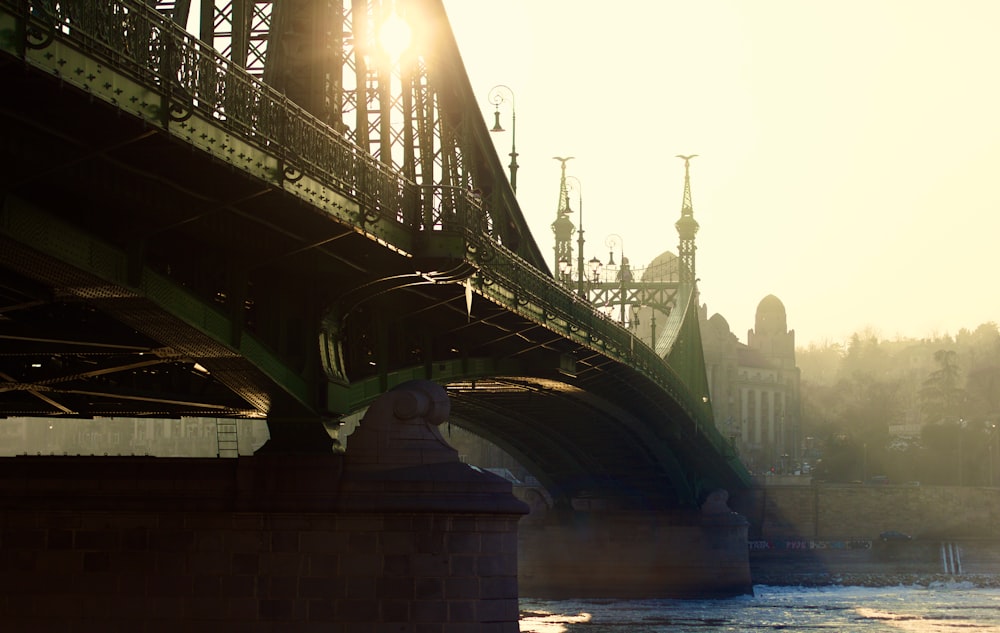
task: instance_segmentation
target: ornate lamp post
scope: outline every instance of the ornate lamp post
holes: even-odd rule
[[[996,423],[987,423],[987,432],[989,440],[989,478],[988,487],[994,487],[994,452],[995,440],[998,428]]]
[[[558,277],[560,282],[565,284],[569,278],[572,268],[571,263],[565,258],[561,258],[558,262]]]
[[[616,269],[614,278],[602,276],[602,263],[596,256],[585,262],[582,211],[582,186],[577,178],[566,175],[566,163],[573,157],[552,157],[562,163],[559,201],[556,220],[551,224],[555,238],[554,253],[554,276],[563,284],[569,286],[575,283],[578,295],[594,304],[613,319],[617,308],[619,322],[645,338],[645,333],[638,330],[641,316],[651,347],[657,348],[657,314],[669,316],[685,283],[694,284],[694,234],[697,228],[690,199],[688,161],[694,156],[685,156],[685,193],[681,219],[676,226],[682,242],[677,250],[688,259],[678,256],[674,273],[666,270],[666,262],[658,262],[664,269],[644,269],[638,273],[631,269],[628,257],[624,255],[623,238],[617,234],[607,236],[605,243],[609,250],[607,265]],[[573,254],[572,235],[576,228],[570,220],[571,210],[568,182],[578,194],[580,234],[577,238],[577,254]],[[615,249],[619,251],[620,265],[616,263]],[[649,310],[646,317],[642,314],[644,310]],[[685,271],[685,261],[690,269]]]
[[[578,234],[577,273],[577,291],[580,296],[586,298],[587,295],[585,286],[584,267],[584,231],[582,217],[582,185],[576,176],[566,176],[567,181],[573,183],[578,195],[578,210],[579,226],[577,230]]]
[[[590,273],[590,279],[592,283],[597,284],[599,281],[600,270],[602,267],[602,262],[595,256],[588,261],[588,265]]]
[[[495,107],[495,122],[491,132],[503,132],[505,131],[500,122],[500,105],[505,103],[509,98],[511,107],[511,126],[512,148],[510,153],[511,161],[509,167],[511,185],[515,194],[517,189],[516,178],[518,166],[517,162],[516,141],[516,115],[515,100],[513,91],[505,85],[500,84],[493,87],[490,91],[489,96],[489,100]]]
[[[621,236],[617,234],[611,234],[606,239],[605,243],[609,250],[609,256],[608,265],[611,266],[615,265],[613,253],[615,247],[617,246],[620,252],[621,264],[618,271],[616,280],[619,284],[620,316],[620,323],[624,326],[626,322],[625,315],[626,298],[625,283],[632,281],[632,275],[628,259],[624,256],[623,240]]]
[[[569,271],[572,267],[572,245],[571,240],[575,227],[569,217],[571,210],[569,201],[566,170],[566,163],[574,157],[553,157],[554,160],[560,161],[561,174],[560,179],[559,198],[555,221],[551,225],[555,239],[554,249],[555,259],[555,267],[559,274],[559,282],[569,286]]]

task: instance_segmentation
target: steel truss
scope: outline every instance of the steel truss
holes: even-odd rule
[[[358,147],[418,186],[420,194],[416,195],[408,217],[398,218],[413,226],[427,226],[436,218],[457,213],[462,196],[472,191],[484,197],[487,228],[500,242],[513,246],[526,231],[522,220],[511,221],[500,209],[515,204],[512,192],[481,169],[491,161],[480,154],[489,147],[472,128],[481,125],[482,117],[470,96],[453,87],[457,77],[467,85],[464,70],[442,47],[442,30],[449,28],[442,8],[435,3],[418,0],[231,0],[224,2],[205,0],[159,0],[154,6],[181,26],[189,24],[192,11],[197,4],[200,25],[199,38],[237,66],[262,79]],[[380,29],[391,20],[400,20],[410,28],[412,43],[396,57],[380,41]],[[509,232],[514,227],[518,240]]]

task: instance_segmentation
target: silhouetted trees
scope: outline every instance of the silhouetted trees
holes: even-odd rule
[[[850,482],[882,475],[897,483],[912,481],[953,485],[989,485],[1000,480],[1000,329],[991,321],[971,331],[963,329],[953,338],[947,336],[916,340],[912,339],[883,340],[871,329],[852,336],[845,347],[830,343],[796,351],[802,378],[801,395],[803,434],[817,450],[815,477],[831,481]]]
[[[924,381],[920,393],[921,409],[925,423],[936,424],[955,422],[963,419],[967,400],[965,391],[960,385],[961,371],[957,363],[957,353],[951,349],[940,349],[934,352],[933,357],[939,368],[931,373]]]

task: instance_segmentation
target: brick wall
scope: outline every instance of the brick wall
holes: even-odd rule
[[[519,579],[522,595],[535,598],[696,598],[727,597],[752,593],[747,547],[747,525],[742,517],[706,516],[694,511],[689,514],[657,514],[577,513],[573,522],[537,522],[521,526],[519,551]]]
[[[960,538],[1000,538],[1000,488],[925,486],[856,485],[822,484],[810,486],[767,486],[742,492],[731,501],[732,508],[748,518],[751,524],[750,538],[805,538],[830,540],[860,538],[876,539],[882,531],[898,530],[917,538],[949,539]]]
[[[341,455],[317,457],[257,457],[234,460],[21,457],[0,460],[0,627],[10,631],[110,632],[351,631],[517,632],[517,521],[525,508],[511,496],[508,482],[456,463],[359,474],[344,473]]]

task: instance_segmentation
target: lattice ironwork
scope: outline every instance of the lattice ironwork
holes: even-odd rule
[[[236,0],[211,4],[212,32],[201,31],[201,37],[231,63],[260,78],[344,137],[348,141],[426,190],[481,190],[494,209],[508,203],[494,187],[481,185],[468,164],[468,148],[476,146],[469,127],[482,117],[468,117],[471,104],[462,96],[446,115],[439,90],[453,81],[446,54],[441,56],[439,30],[448,27],[443,12],[428,11],[427,5],[409,0],[384,1],[380,0],[285,0],[281,3]],[[410,25],[413,42],[394,57],[380,41],[380,29],[394,19]],[[416,197],[420,207],[407,218],[411,224],[427,225],[437,205],[445,205],[445,213],[454,213],[456,205],[451,196],[438,194]],[[201,6],[202,21],[208,19],[205,6]],[[488,219],[490,226],[502,224],[492,217]]]
[[[695,237],[699,227],[698,223],[693,216],[693,206],[691,196],[689,168],[690,160],[697,155],[682,156],[678,155],[685,162],[685,176],[681,218],[675,223],[680,239],[678,249],[678,256],[681,262],[681,269],[682,281],[688,284],[694,284],[696,276],[695,257],[696,252]]]
[[[271,25],[271,19],[275,2],[268,0],[233,0],[229,2],[215,2],[211,22],[211,31],[201,27],[202,39],[216,48],[225,57],[254,76],[260,77],[264,76]],[[205,21],[208,17],[207,8],[203,7],[200,18]],[[201,0],[204,4],[210,0]]]
[[[191,0],[155,0],[155,5],[156,10],[168,16],[178,24],[184,26],[187,24],[191,5]]]
[[[147,11],[137,1],[117,1],[68,5],[41,1],[31,7],[33,22],[27,37],[35,48],[47,46],[57,29],[78,42],[92,56],[117,66],[149,85],[158,86],[169,105],[164,110],[165,122],[182,122],[196,112],[264,150],[281,157],[285,176],[293,179],[305,171],[333,189],[344,193],[363,204],[363,215],[369,222],[381,218],[393,219],[423,231],[455,227],[459,216],[472,218],[489,231],[498,225],[498,212],[505,226],[524,225],[513,200],[494,188],[485,196],[477,189],[478,177],[465,167],[460,148],[462,133],[446,122],[435,104],[433,118],[411,118],[416,127],[429,129],[419,147],[432,148],[403,161],[413,166],[402,169],[368,152],[351,141],[343,131],[322,122],[305,109],[174,24],[168,16]],[[421,74],[419,97],[426,103],[436,102],[426,76]],[[493,236],[502,243],[505,236],[499,231]],[[483,138],[488,135],[479,115]],[[423,179],[424,169],[434,178]]]
[[[284,158],[285,177],[306,171],[362,203],[370,213],[408,223],[407,204],[416,197],[427,201],[431,212],[417,226],[425,230],[456,230],[465,235],[470,254],[483,264],[477,281],[486,295],[493,281],[503,279],[506,292],[518,295],[515,306],[523,306],[525,296],[541,311],[536,317],[553,328],[588,332],[589,342],[629,363],[639,360],[632,355],[639,345],[608,316],[558,284],[540,268],[528,263],[489,232],[490,225],[484,222],[484,208],[489,204],[464,186],[433,184],[426,188],[403,177],[255,78],[247,74],[173,24],[167,17],[149,11],[133,0],[115,0],[70,8],[42,1],[33,16],[34,39],[45,40],[45,29],[63,30],[62,36],[78,42],[94,57],[112,62],[151,86],[158,86],[169,98],[168,120],[182,121],[194,111],[224,126],[229,132]],[[593,296],[597,305],[619,303],[669,305],[673,302],[674,283],[638,284],[607,281],[593,284]]]
[[[511,190],[495,153],[451,36],[428,27],[403,66],[375,60],[357,47],[369,34],[356,24],[382,14],[389,3],[360,0],[342,5],[341,47],[331,54],[340,60],[339,77],[322,83],[322,95],[336,97],[318,110],[308,109],[277,86],[300,68],[319,72],[314,62],[281,58],[274,40],[262,51],[269,85],[140,0],[106,0],[76,4],[39,0],[0,0],[0,4],[24,23],[20,54],[31,48],[37,64],[54,40],[139,87],[152,103],[140,113],[146,122],[172,132],[194,120],[210,124],[280,167],[254,176],[289,190],[304,175],[357,203],[361,210],[352,220],[360,233],[375,223],[412,228],[406,235],[435,232],[460,234],[460,247],[446,254],[469,264],[472,286],[495,304],[646,376],[685,411],[695,434],[705,434],[711,442],[723,442],[700,395],[707,391],[680,372],[705,374],[695,360],[666,364],[660,349],[653,350],[577,294],[552,279],[530,238]],[[674,300],[677,338],[686,354],[700,354],[694,296],[691,292]],[[112,91],[49,68],[64,80],[113,102]],[[421,14],[443,30],[448,26],[440,3],[419,3]],[[618,282],[618,300],[668,301],[667,297],[629,295],[632,286]],[[287,6],[328,7],[327,3],[289,0]],[[402,12],[418,3],[401,1],[396,6]],[[139,110],[117,102],[120,108],[134,114]],[[603,287],[612,301],[616,288]],[[347,109],[354,105],[354,127]],[[284,24],[281,12],[270,17]],[[354,89],[347,81],[353,71]]]

